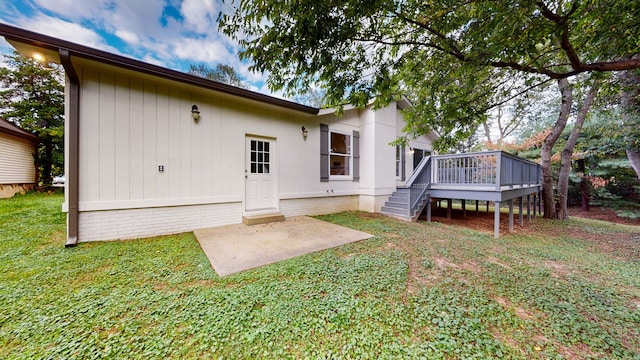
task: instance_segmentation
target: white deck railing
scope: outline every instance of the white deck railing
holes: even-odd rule
[[[521,187],[541,185],[541,172],[540,165],[525,159],[500,151],[472,153],[441,155],[436,155],[423,158],[405,185],[409,190],[409,216],[412,217],[421,211],[429,195],[429,189],[437,189],[488,191],[501,191]]]
[[[540,165],[525,159],[500,151],[483,152],[459,154],[439,155],[432,156],[431,187],[442,186],[463,188],[467,187],[485,187],[500,190],[506,187],[512,188],[517,187],[537,185],[541,184],[541,172]]]

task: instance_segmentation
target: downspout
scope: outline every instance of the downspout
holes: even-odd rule
[[[67,235],[67,240],[64,247],[72,247],[76,246],[78,241],[79,193],[79,125],[80,85],[79,78],[75,70],[71,61],[71,56],[68,50],[64,49],[59,49],[60,60],[69,81],[69,118],[68,127],[65,132],[69,138],[68,158],[68,172],[66,180],[66,189],[68,193]]]

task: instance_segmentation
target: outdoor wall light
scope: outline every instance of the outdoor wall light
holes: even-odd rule
[[[303,126],[302,126],[301,130],[303,138],[306,139],[308,134],[308,130]]]
[[[409,147],[409,152],[410,154],[414,154],[415,150],[411,147]]]
[[[192,117],[196,123],[200,118],[200,112],[198,109],[197,105],[193,104],[195,105],[192,105],[191,113]]]
[[[37,60],[36,61],[44,63],[46,60],[45,56],[42,54],[38,52],[34,52],[32,55],[33,59]]]

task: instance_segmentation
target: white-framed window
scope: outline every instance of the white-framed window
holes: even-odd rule
[[[351,134],[334,131],[329,131],[329,174],[331,178],[339,179],[340,178],[351,178],[352,174],[352,138]]]

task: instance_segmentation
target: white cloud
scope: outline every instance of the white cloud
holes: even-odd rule
[[[211,39],[207,39],[203,38],[199,39],[190,38],[186,38],[172,44],[174,55],[181,59],[188,60],[193,60],[197,62],[203,62],[209,64],[214,63],[220,63],[229,64],[229,58],[233,56],[233,55],[226,51],[225,47],[217,44]]]
[[[140,59],[142,60],[142,61],[147,63],[157,65],[162,67],[166,67],[166,64],[163,62],[154,57],[153,55],[149,54]]]
[[[200,34],[204,34],[209,32],[212,30],[217,30],[217,23],[216,23],[218,12],[213,0],[183,0],[181,5],[180,10],[184,18],[184,26],[189,30],[195,31]]]
[[[267,79],[267,74],[263,74],[249,70],[250,65],[246,63],[242,63],[238,62],[236,66],[236,68],[239,72],[241,76],[250,82],[259,82]]]
[[[91,47],[115,53],[120,53],[119,50],[107,44],[99,34],[92,30],[75,23],[70,22],[57,18],[47,16],[43,14],[39,14],[34,18],[25,18],[17,19],[17,25],[32,31]]]
[[[34,0],[34,2],[40,9],[44,9],[61,16],[61,17],[70,21],[80,21],[100,15],[102,11],[107,9],[113,1],[109,0],[92,0],[88,1],[66,0],[58,0],[54,1],[48,0]]]
[[[239,60],[237,53],[240,48],[236,41],[218,32],[217,19],[220,10],[230,11],[229,4],[218,0],[15,0],[7,3],[0,0],[0,21],[18,26],[30,30],[102,50],[139,59],[146,62],[183,71],[187,70],[189,64],[204,63],[210,65],[217,63],[232,65],[246,81],[254,85],[256,91],[271,94],[264,83],[266,76],[249,71],[249,64]],[[172,6],[179,14],[178,16],[166,16],[166,6]]]
[[[140,38],[135,34],[129,31],[123,30],[116,30],[115,35],[127,43],[131,44],[132,45],[136,45],[140,43]]]
[[[167,35],[167,29],[163,27],[159,20],[162,16],[163,10],[166,3],[162,0],[145,0],[141,1],[123,0],[112,0],[112,5],[108,9],[104,9],[102,13],[95,17],[90,18],[97,26],[101,26],[108,31],[125,31],[136,35],[142,39],[147,37],[152,38],[161,38]]]

